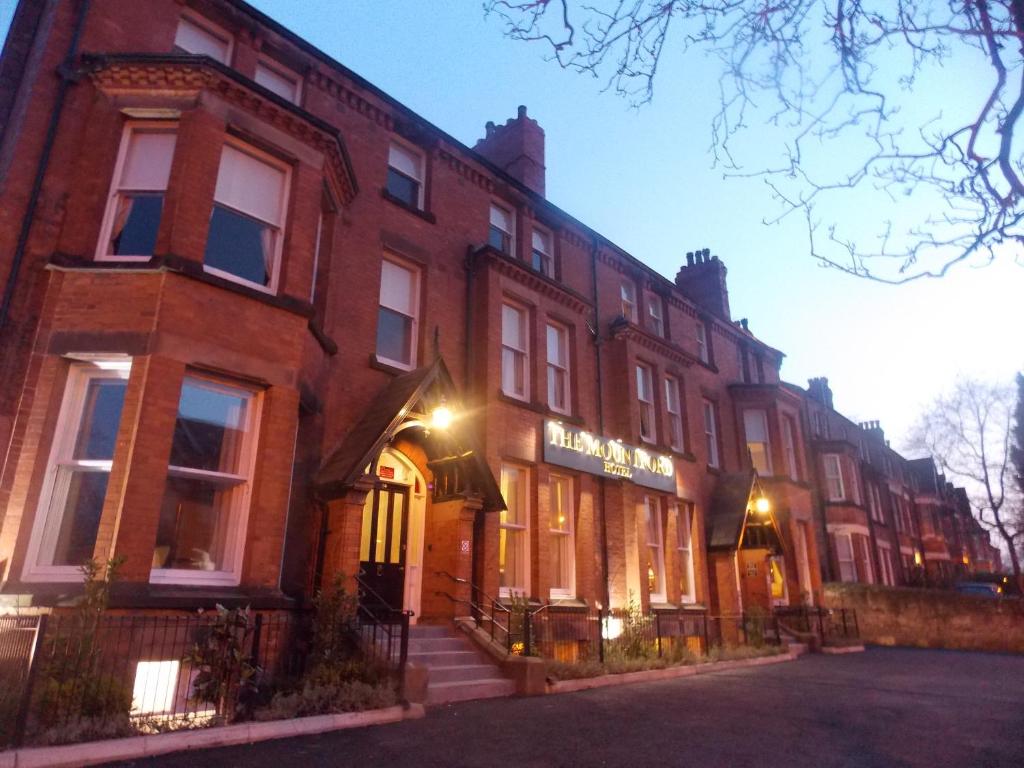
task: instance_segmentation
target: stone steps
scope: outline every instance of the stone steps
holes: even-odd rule
[[[429,673],[426,704],[431,706],[470,700],[508,696],[515,693],[515,683],[503,677],[498,666],[475,648],[469,639],[450,626],[426,625],[410,627],[408,661],[428,667]]]

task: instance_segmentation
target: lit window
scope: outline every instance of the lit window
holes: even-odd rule
[[[668,418],[670,445],[675,451],[685,451],[685,445],[679,381],[672,377],[666,377],[664,381],[666,410]]]
[[[174,40],[174,49],[179,52],[206,55],[223,64],[229,64],[232,45],[231,37],[225,32],[206,20],[200,21],[190,18],[182,17],[179,21]]]
[[[850,533],[836,533],[834,537],[837,559],[839,567],[840,580],[844,582],[857,582],[855,558],[851,537]]]
[[[652,373],[650,367],[637,364],[636,371],[637,397],[639,406],[640,426],[640,438],[647,442],[656,442],[656,434],[654,398]]]
[[[660,337],[665,337],[664,311],[662,298],[656,294],[648,292],[645,296],[647,308],[647,327],[651,332]]]
[[[190,374],[183,382],[173,436],[167,477],[152,564],[151,580],[155,582],[239,583],[255,446],[256,394],[250,390]]]
[[[301,81],[298,75],[279,65],[260,60],[256,65],[255,76],[255,82],[272,92],[293,103],[298,104],[301,98]]]
[[[788,475],[794,481],[799,480],[799,469],[797,460],[795,440],[795,424],[792,416],[784,415],[782,419],[782,435]]]
[[[554,275],[554,265],[552,256],[551,237],[548,233],[539,229],[535,228],[532,233],[532,268],[553,279]]]
[[[710,358],[709,353],[709,349],[707,337],[707,328],[704,322],[697,320],[696,327],[696,338],[699,358],[703,363],[708,363]]]
[[[780,556],[771,556],[768,561],[769,571],[770,588],[773,605],[784,605],[788,604],[788,587],[786,581],[784,559]]]
[[[767,420],[767,413],[763,410],[745,410],[743,415],[747,449],[750,456],[753,468],[761,475],[768,476],[772,474],[772,467]]]
[[[517,399],[529,400],[529,348],[527,326],[527,310],[513,305],[503,304],[502,309],[502,390],[504,394]]]
[[[125,259],[140,258],[147,259],[153,254],[176,141],[175,129],[166,125],[149,125],[131,124],[125,129],[106,212],[97,257]]]
[[[376,355],[379,360],[403,369],[413,369],[416,360],[419,296],[419,271],[384,258],[382,265],[376,348]]]
[[[575,593],[574,540],[574,498],[572,477],[552,474],[549,479],[550,499],[550,521],[549,525],[551,558],[552,566],[550,595],[551,599],[561,599],[572,598]]]
[[[511,256],[514,252],[514,214],[509,210],[497,205],[492,204],[490,208],[490,222],[488,242],[493,248]]]
[[[32,552],[27,577],[68,577],[79,580],[78,568],[93,555],[114,455],[130,367],[128,361],[92,364],[75,364],[70,367],[64,396],[57,422],[47,471],[30,547]]]
[[[549,323],[546,330],[547,334],[547,381],[548,405],[551,410],[561,413],[569,413],[571,409],[570,392],[569,349],[567,328]]]
[[[387,190],[388,194],[413,208],[420,209],[424,208],[424,186],[423,182],[424,174],[423,170],[424,164],[422,155],[396,143],[391,143],[389,150],[387,180]]]
[[[142,661],[137,664],[133,688],[133,696],[131,712],[132,716],[162,714],[170,714],[174,712],[178,691],[180,664],[179,660],[167,660],[165,661]]]
[[[692,528],[693,504],[683,502],[678,509],[677,532],[677,546],[679,569],[680,598],[683,603],[695,603],[695,589],[692,541]]]
[[[842,476],[840,456],[836,454],[825,454],[823,458],[824,462],[828,500],[833,501],[837,501],[845,499],[845,490]]]
[[[662,533],[662,525],[658,499],[646,495],[642,504],[646,542],[646,573],[649,599],[651,603],[663,603],[667,602],[665,583],[664,551]]]
[[[705,444],[708,466],[715,468],[719,467],[718,437],[717,434],[717,423],[714,403],[704,400],[702,405],[704,424]]]
[[[226,144],[222,151],[204,259],[206,270],[232,280],[275,291],[283,237],[284,214],[289,173],[284,166],[248,149],[244,151],[231,144]]]
[[[499,525],[499,597],[528,594],[528,550],[529,490],[528,473],[526,469],[510,465],[502,465],[500,482],[502,495],[508,508],[500,512]]]
[[[635,285],[631,282],[624,280],[620,283],[621,315],[627,320],[633,323],[638,322],[636,290]]]

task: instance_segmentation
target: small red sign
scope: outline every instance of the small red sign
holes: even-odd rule
[[[379,476],[384,479],[394,479],[395,475],[395,468],[388,466],[379,466]]]

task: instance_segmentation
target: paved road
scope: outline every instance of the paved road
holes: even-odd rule
[[[169,768],[192,766],[275,768],[429,766],[621,766],[838,767],[891,767],[1022,768],[1024,764],[1024,658],[988,654],[873,648],[865,653],[833,657],[811,656],[794,662],[654,683],[621,686],[540,698],[471,702],[430,710],[425,719],[378,727],[155,758],[121,765]]]

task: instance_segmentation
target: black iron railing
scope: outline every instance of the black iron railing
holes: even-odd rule
[[[498,600],[490,596],[478,586],[467,580],[453,575],[446,571],[435,571],[435,575],[448,579],[454,584],[469,588],[469,598],[458,597],[446,591],[436,591],[436,595],[447,599],[457,605],[463,605],[467,607],[476,626],[489,634],[491,641],[497,643],[505,648],[507,653],[512,653],[520,647],[523,632],[522,621],[515,621],[513,611]]]
[[[816,635],[824,645],[833,642],[853,640],[859,638],[859,627],[855,609],[800,606],[781,606],[774,609],[774,616],[781,622],[782,628],[792,632]]]
[[[384,675],[394,676],[400,698],[403,694],[404,673],[408,657],[409,625],[412,612],[393,607],[368,585],[362,571],[356,578],[358,600],[356,624],[363,661],[377,668]]]

